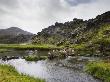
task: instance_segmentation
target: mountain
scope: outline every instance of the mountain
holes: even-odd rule
[[[52,25],[47,28],[43,29],[42,31],[37,34],[37,35],[33,40],[34,43],[45,43],[56,44],[60,42],[64,42],[64,43],[68,42],[73,43],[81,43],[83,41],[85,42],[86,41],[91,37],[93,36],[89,36],[88,33],[89,32],[94,33],[94,31],[99,29],[101,26],[102,25],[106,23],[110,23],[110,11],[107,12],[101,15],[99,15],[94,19],[90,19],[85,21],[82,19],[76,19],[78,18],[73,19],[73,21],[62,23],[60,23],[56,22],[55,25]],[[80,40],[83,39],[82,41]]]
[[[31,39],[33,36],[33,34],[29,32],[23,30],[17,27],[9,27],[11,28],[4,29],[0,29],[0,43],[21,43],[28,42],[30,39],[31,41]]]
[[[109,11],[107,12],[106,12],[100,15],[96,16],[96,18],[87,20],[79,19],[75,18],[71,21],[63,23],[60,23],[56,22],[55,25],[52,25],[47,28],[44,29],[36,35],[33,39],[33,43],[36,44],[53,44],[59,46],[67,46],[67,45],[71,47],[72,47],[78,51],[77,53],[80,53],[81,55],[80,51],[86,51],[83,53],[87,52],[86,54],[88,53],[89,54],[93,53],[94,50],[94,53],[102,52],[104,50],[105,50],[104,52],[107,52],[107,50],[110,50],[110,11]]]
[[[0,29],[0,35],[17,35],[21,34],[26,35],[34,35],[32,33],[25,31],[17,27],[9,27],[11,28],[4,29]]]

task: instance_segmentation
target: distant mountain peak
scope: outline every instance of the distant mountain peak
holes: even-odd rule
[[[12,27],[5,29],[1,29],[0,32],[1,35],[17,35],[21,34],[26,35],[34,35],[32,33],[25,31],[18,27]]]
[[[6,29],[10,30],[8,29],[14,30],[18,29],[21,30],[23,30],[17,27],[11,27]]]
[[[20,28],[16,27],[9,27],[11,28],[4,29],[0,29],[0,43],[21,43],[30,41],[31,39],[34,35],[32,33],[25,31]]]
[[[15,27],[11,27],[8,29],[19,29],[21,28]]]

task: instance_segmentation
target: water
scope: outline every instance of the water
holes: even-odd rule
[[[28,62],[23,59],[15,59],[7,61],[3,62],[5,61],[0,61],[2,63],[9,64],[15,67],[19,73],[22,73],[27,74],[31,76],[38,77],[46,80],[46,82],[102,82],[98,80],[87,74],[83,71],[84,64],[86,63],[85,61],[81,62],[82,61],[81,58],[76,62],[73,60],[72,62],[71,58],[66,58],[68,59],[59,60],[55,60],[51,61],[49,60],[34,62]],[[73,59],[75,59],[74,57]],[[87,59],[89,59],[88,57]]]
[[[19,56],[20,57],[33,54],[36,55],[34,54],[39,55],[45,56],[48,55],[48,51],[43,50],[45,51],[37,51],[37,53],[35,53],[34,49],[33,51],[31,50],[11,50],[10,52],[0,53],[0,57],[9,56]]]

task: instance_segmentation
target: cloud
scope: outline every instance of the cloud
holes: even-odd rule
[[[109,6],[110,0],[0,0],[0,29],[3,28],[7,28],[12,26],[16,26],[28,31],[35,33],[39,32],[40,31],[44,28],[48,27],[48,26],[53,24],[58,21],[59,22],[63,22],[70,21],[74,18],[81,18],[85,19],[94,18],[96,15],[101,14],[105,12],[110,10],[110,4]]]
[[[0,0],[0,5],[8,8],[17,8],[18,5],[15,5],[19,2],[16,0]]]
[[[85,4],[93,2],[91,1],[96,1],[94,0],[65,0],[66,2],[72,6],[76,6],[80,4]]]

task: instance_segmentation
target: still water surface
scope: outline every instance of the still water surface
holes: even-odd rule
[[[0,64],[1,63],[9,64],[13,66],[17,69],[18,72],[30,75],[31,76],[42,78],[46,80],[46,82],[102,82],[94,78],[90,75],[86,74],[83,69],[84,69],[85,64],[89,61],[91,61],[95,59],[93,58],[85,57],[81,57],[77,58],[75,57],[71,58],[73,57],[68,57],[68,58],[60,60],[56,59],[56,60],[49,61],[51,60],[40,61],[34,62],[28,62],[23,59],[13,59],[8,61],[4,61],[0,60]],[[18,54],[20,54],[19,52]]]

